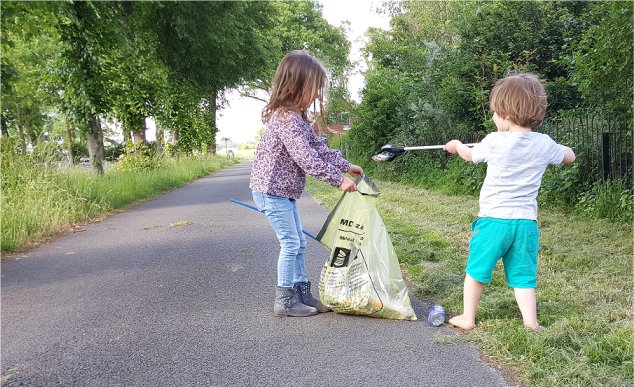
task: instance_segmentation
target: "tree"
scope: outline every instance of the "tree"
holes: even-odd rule
[[[51,128],[67,137],[70,159],[78,134],[86,138],[90,155],[98,172],[103,174],[104,143],[101,121],[115,119],[123,125],[124,136],[130,136],[137,141],[144,139],[146,116],[154,116],[160,129],[172,131],[176,151],[187,152],[204,149],[215,151],[216,111],[225,90],[270,79],[277,63],[287,49],[306,47],[323,60],[331,70],[332,97],[344,101],[348,47],[343,28],[330,27],[322,17],[320,7],[312,2],[114,2],[69,1],[61,3],[2,2],[2,107],[0,125],[3,136],[21,134],[23,151]],[[290,29],[279,25],[280,20],[289,21]]]
[[[109,65],[109,60],[119,44],[122,36],[120,26],[117,22],[118,3],[72,1],[68,3],[51,5],[52,11],[57,16],[63,49],[57,64],[58,89],[62,91],[62,108],[86,136],[89,153],[94,167],[99,174],[103,175],[103,162],[105,157],[100,115],[111,111],[112,90],[109,86],[117,75]]]
[[[131,136],[134,143],[145,142],[146,116],[157,115],[159,100],[165,96],[167,88],[167,69],[157,56],[158,39],[153,30],[147,28],[153,3],[134,2],[127,0],[122,2],[121,9],[119,16],[123,34],[120,44],[115,48],[116,52],[110,58],[118,58],[110,65],[116,69],[119,76],[114,79],[111,85],[113,99],[112,104],[115,115],[121,123],[125,141]]]
[[[579,84],[579,88],[585,97],[594,104],[618,112],[632,112],[633,92],[633,53],[632,38],[634,34],[632,21],[634,4],[628,1],[616,1],[612,2],[593,3],[588,17],[597,21],[583,35],[575,45],[575,53],[571,56],[570,64],[573,68],[572,79]]]
[[[271,2],[273,26],[267,34],[271,42],[268,48],[270,54],[260,72],[258,77],[245,84],[241,91],[242,95],[266,102],[267,98],[261,98],[262,94],[268,95],[271,88],[271,81],[276,68],[281,59],[290,51],[304,49],[322,61],[330,72],[330,87],[334,89],[347,90],[347,71],[350,66],[348,59],[350,48],[350,43],[346,38],[346,25],[338,27],[332,26],[323,18],[321,5],[313,1],[300,0],[302,1],[281,1]]]
[[[1,116],[2,134],[8,137],[11,131],[19,135],[21,152],[25,152],[28,144],[35,146],[50,125],[51,118],[47,114],[55,104],[51,93],[49,80],[47,76],[51,71],[49,58],[53,58],[60,49],[56,32],[51,26],[51,17],[41,4],[29,5],[24,3],[10,2],[2,4],[2,59],[1,69],[2,73],[2,109]]]
[[[582,100],[574,84],[568,81],[571,70],[563,60],[572,52],[572,44],[584,31],[584,11],[588,6],[582,3],[541,2],[484,1],[421,2],[407,1],[392,9],[393,15],[391,31],[371,31],[366,51],[370,64],[366,77],[368,81],[359,112],[361,116],[352,131],[350,137],[361,136],[359,144],[363,144],[363,137],[373,132],[381,135],[387,130],[383,127],[366,128],[362,126],[390,122],[392,138],[422,142],[431,141],[442,141],[449,137],[479,136],[492,128],[488,106],[490,90],[497,79],[504,77],[512,70],[534,72],[543,79],[551,96],[549,103],[550,114],[579,104]],[[375,77],[383,77],[391,81],[387,87]],[[379,108],[389,106],[389,110]]]
[[[271,4],[264,2],[168,2],[154,4],[151,21],[159,42],[158,50],[159,56],[168,68],[169,85],[187,84],[188,89],[196,93],[187,105],[191,107],[196,98],[199,112],[207,121],[203,127],[198,127],[197,136],[188,136],[214,153],[215,147],[217,98],[225,89],[236,87],[261,76],[264,68],[264,64],[270,62],[270,53],[271,39],[265,32],[273,28],[270,16]],[[180,128],[178,138],[182,139],[188,128]],[[167,104],[179,104],[173,100]]]

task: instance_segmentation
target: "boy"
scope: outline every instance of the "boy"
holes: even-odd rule
[[[544,88],[537,78],[529,74],[520,74],[507,77],[496,82],[490,96],[490,106],[498,132],[491,133],[472,149],[465,146],[458,140],[452,140],[445,145],[444,150],[453,154],[458,153],[464,160],[476,163],[487,162],[487,173],[480,194],[480,212],[471,227],[472,235],[464,285],[464,313],[449,320],[450,324],[464,330],[472,330],[475,326],[476,309],[485,283],[490,283],[493,270],[498,260],[502,257],[507,284],[513,288],[525,327],[532,330],[541,330],[537,320],[535,288],[538,257],[539,233],[537,223],[537,193],[546,167],[550,164],[568,164],[574,162],[575,154],[570,148],[556,143],[547,135],[532,131],[543,121],[547,106],[547,96]]]

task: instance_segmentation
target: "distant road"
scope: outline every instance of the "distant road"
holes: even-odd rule
[[[248,183],[251,164],[245,162],[215,173],[197,181],[24,254],[2,261],[1,304],[1,367],[4,386],[436,386],[507,386],[500,372],[480,359],[479,351],[447,327],[431,328],[425,324],[426,305],[413,299],[419,321],[407,322],[328,313],[306,318],[275,318],[272,313],[278,244],[266,218],[252,210],[229,202],[231,198],[252,204]],[[299,202],[304,229],[316,234],[329,212],[306,195]],[[318,284],[320,270],[329,252],[312,239],[307,249],[307,266],[312,282]]]

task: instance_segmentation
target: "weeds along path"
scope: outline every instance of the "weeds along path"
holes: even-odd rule
[[[634,328],[632,306],[634,279],[632,269],[634,253],[631,225],[613,223],[603,220],[591,219],[540,208],[540,253],[537,279],[538,317],[547,330],[538,334],[525,332],[512,290],[505,283],[501,262],[496,267],[492,283],[485,288],[477,316],[478,328],[464,338],[478,344],[488,358],[515,371],[521,384],[543,386],[629,386],[634,379],[632,360],[634,352]],[[387,227],[401,263],[406,267],[415,288],[415,294],[425,300],[444,305],[449,316],[459,314],[462,308],[462,291],[470,234],[470,225],[478,213],[478,198],[466,196],[453,196],[397,183],[378,181],[382,191],[377,207]],[[341,193],[309,179],[309,191],[323,204],[332,207]]]
[[[133,164],[106,166],[104,176],[97,176],[93,170],[82,167],[57,167],[57,163],[32,160],[30,155],[14,154],[9,152],[2,158],[2,213],[1,248],[3,253],[27,249],[88,222],[92,222],[113,212],[180,186],[236,162],[234,159],[213,155],[182,156],[157,160],[149,159],[150,163],[155,163],[155,168],[145,169],[142,164],[136,169]]]

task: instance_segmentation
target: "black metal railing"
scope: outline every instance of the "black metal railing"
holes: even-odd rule
[[[631,119],[626,116],[592,114],[561,116],[546,120],[538,130],[549,135],[557,142],[569,146],[575,151],[582,175],[586,181],[593,181],[619,178],[632,184],[633,162],[633,136],[634,130]]]

